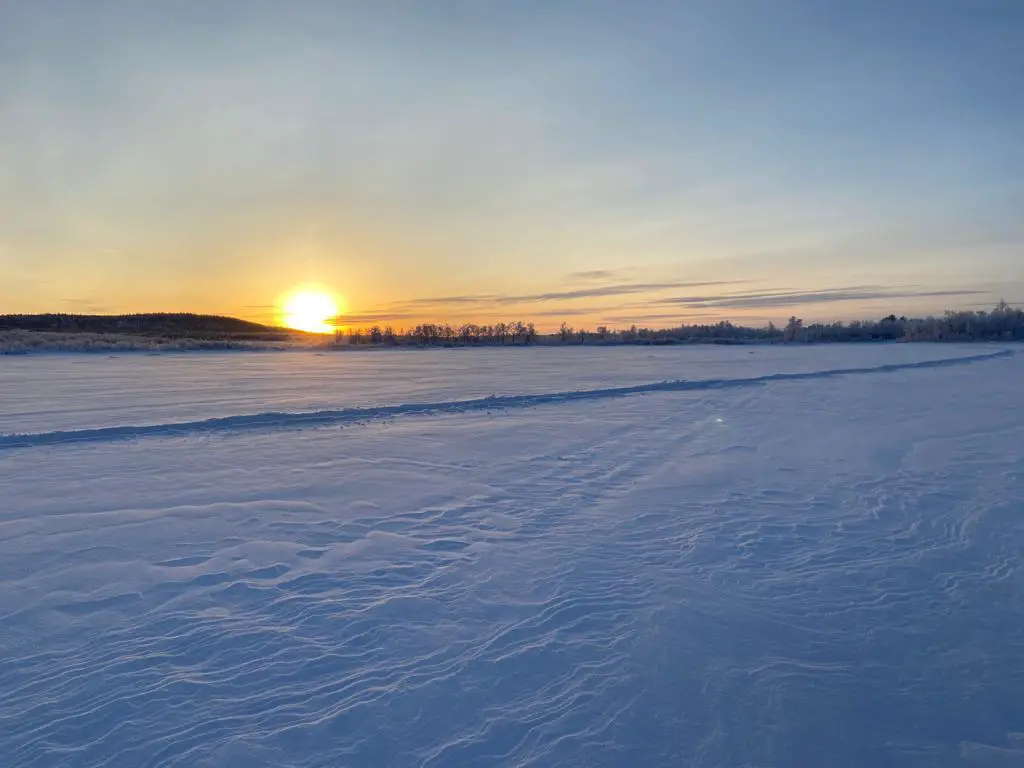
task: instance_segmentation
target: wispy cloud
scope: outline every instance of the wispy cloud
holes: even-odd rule
[[[633,284],[622,284],[530,295],[501,297],[498,301],[505,304],[536,302],[573,300],[583,298],[603,297],[638,294],[685,287],[705,287],[732,284],[736,281],[673,282]]]
[[[410,312],[399,312],[379,311],[379,312],[345,313],[331,319],[331,323],[337,325],[360,325],[378,323],[387,323],[401,321],[423,321],[432,319],[422,313]]]
[[[472,294],[421,298],[399,303],[394,306],[437,306],[453,304],[495,304],[508,305],[557,301],[570,301],[580,299],[653,293],[670,289],[707,287],[742,284],[751,282],[744,280],[716,280],[712,281],[671,281],[644,283],[623,283],[570,290],[518,295],[502,294]]]
[[[65,298],[61,300],[65,305],[71,305],[76,313],[102,314],[111,312],[109,307],[93,299],[83,298]]]
[[[687,319],[703,317],[700,313],[692,313],[678,312],[676,313],[667,313],[607,315],[601,317],[602,322],[616,324],[627,324],[660,323],[678,324]]]
[[[470,294],[465,295],[434,297],[425,297],[413,299],[406,301],[398,302],[395,306],[428,306],[454,304],[474,304],[492,302],[500,299],[503,297],[493,294]]]
[[[613,279],[622,272],[620,270],[601,269],[597,270],[588,270],[570,273],[568,276],[570,280],[591,280],[596,281]]]
[[[360,325],[395,322],[432,322],[443,321],[448,313],[431,311],[394,311],[383,310],[354,313],[344,313],[331,320],[336,325]],[[601,312],[606,308],[580,307],[567,307],[565,308],[530,311],[527,316],[517,319],[529,320],[530,318],[588,316],[593,316]],[[489,322],[494,313],[483,311],[468,317],[457,313],[450,319],[454,322],[468,321]]]
[[[574,307],[572,308],[563,308],[532,311],[529,313],[531,317],[563,317],[586,316],[594,316],[600,314],[604,308],[582,307]]]
[[[925,291],[892,289],[879,286],[852,286],[811,291],[770,291],[709,296],[686,296],[670,297],[654,301],[655,304],[673,304],[691,308],[768,308],[809,304],[854,301],[901,299],[927,297],[944,297],[982,295],[987,291],[969,290],[939,290]]]

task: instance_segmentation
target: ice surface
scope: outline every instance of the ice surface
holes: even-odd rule
[[[252,766],[677,765],[988,766],[1022,764],[1024,673],[1024,355],[991,357],[1004,347],[882,346],[394,352],[316,356],[312,353],[76,356],[0,359],[0,433],[39,436],[107,429],[95,439],[0,445],[0,766]],[[259,414],[332,411],[332,418],[258,423]],[[351,409],[412,403],[445,407],[385,411],[369,421]],[[551,398],[555,393],[636,387],[634,394]],[[221,428],[184,429],[180,426],[233,415],[250,418]],[[491,396],[511,398],[467,408],[444,405]],[[163,427],[140,437],[121,428],[143,424]],[[646,386],[685,379],[688,386]]]

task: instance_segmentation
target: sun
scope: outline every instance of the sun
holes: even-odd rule
[[[314,333],[333,333],[336,329],[335,319],[339,313],[338,302],[331,293],[325,290],[313,288],[303,288],[291,292],[284,297],[280,304],[280,323],[289,328]]]

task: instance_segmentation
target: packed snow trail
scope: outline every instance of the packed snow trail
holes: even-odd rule
[[[970,364],[1014,356],[1015,350],[1001,350],[995,353],[865,367],[831,369],[820,371],[777,373],[745,378],[665,381],[628,386],[550,393],[495,396],[465,400],[323,410],[308,412],[274,412],[220,417],[175,423],[113,426],[100,428],[0,435],[0,450],[58,445],[69,443],[104,442],[146,437],[174,437],[200,433],[292,429],[341,425],[408,415],[458,414],[497,409],[514,409],[634,395],[757,386],[768,383],[882,373]]]

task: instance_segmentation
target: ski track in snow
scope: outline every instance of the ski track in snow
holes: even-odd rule
[[[1014,355],[1014,350],[1002,350],[995,353],[857,368],[842,368],[820,371],[770,374],[748,378],[666,381],[629,386],[553,393],[495,396],[469,400],[327,410],[293,413],[274,412],[213,418],[187,422],[145,425],[130,425],[78,430],[60,430],[41,433],[0,435],[0,450],[72,443],[119,440],[152,436],[169,437],[208,432],[299,428],[326,426],[415,414],[466,413],[482,410],[519,408],[642,394],[755,386],[778,381],[831,378],[839,376],[885,373],[909,369],[931,368],[980,362]]]
[[[872,349],[859,367],[414,405],[423,418],[384,420],[356,430],[291,429],[367,420],[367,408],[284,416],[286,421],[204,420],[152,427],[152,435],[183,439],[124,442],[121,427],[91,430],[91,440],[55,438],[59,431],[27,435],[40,440],[0,455],[0,765],[21,768],[97,766],[739,766],[1014,766],[1024,764],[1024,625],[1024,357],[1008,352],[886,364],[887,349]]]

